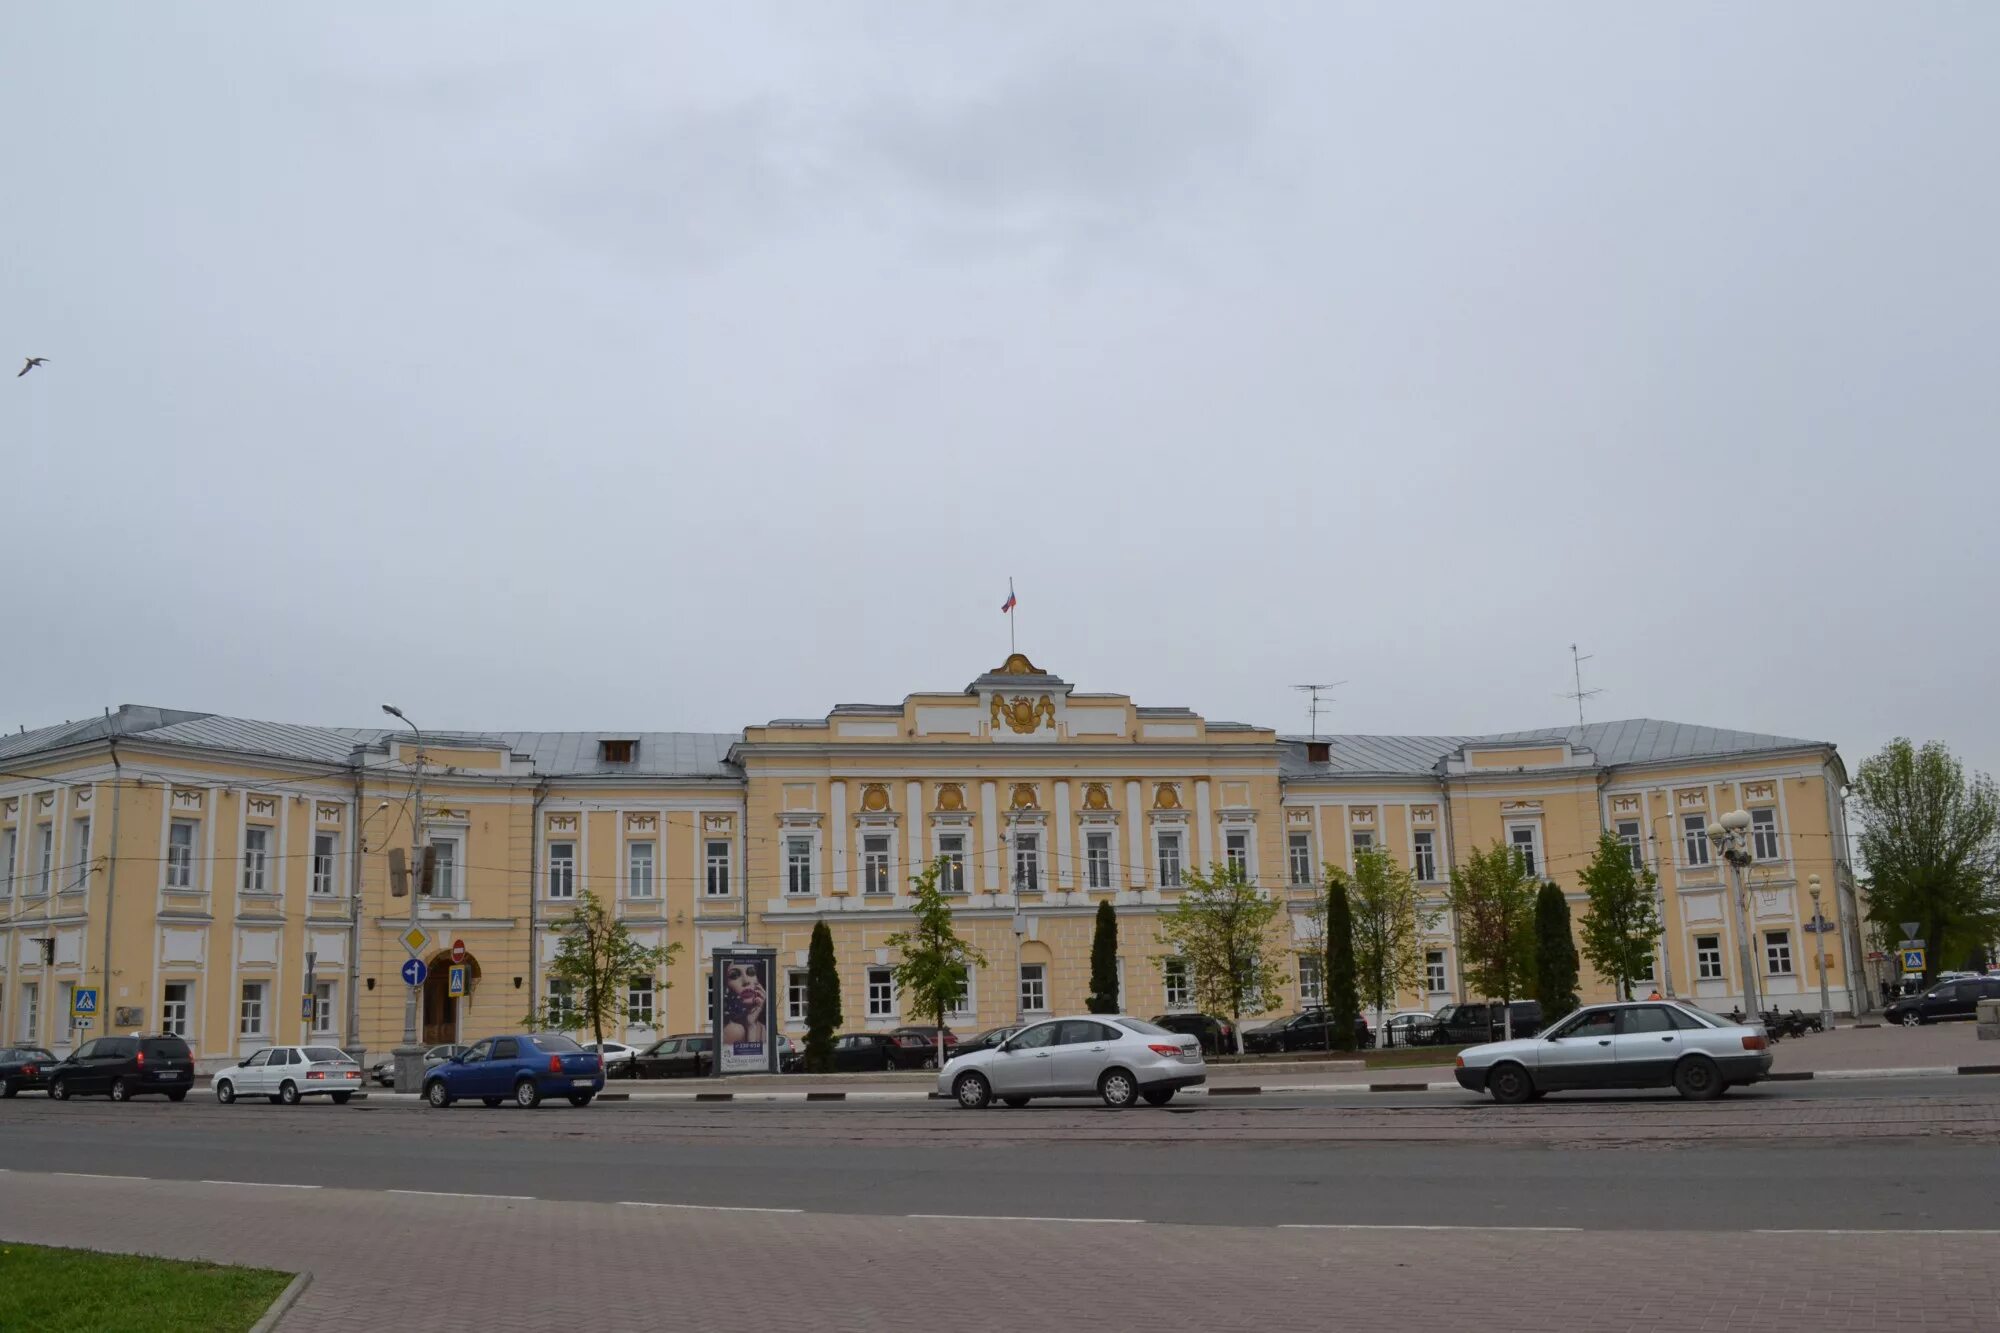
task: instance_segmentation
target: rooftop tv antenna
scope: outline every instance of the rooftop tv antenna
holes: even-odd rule
[[[1602,688],[1584,689],[1581,680],[1581,662],[1592,659],[1595,655],[1583,655],[1579,653],[1578,646],[1573,642],[1571,646],[1575,687],[1573,691],[1557,696],[1576,701],[1578,715],[1578,724],[1581,728],[1585,723],[1584,710],[1584,701],[1605,692]]]
[[[1321,710],[1322,694],[1350,682],[1344,681],[1324,683],[1295,684],[1291,688],[1309,694],[1309,714],[1311,721],[1311,739],[1318,741],[1318,717]],[[1329,694],[1325,702],[1330,703],[1334,701]]]

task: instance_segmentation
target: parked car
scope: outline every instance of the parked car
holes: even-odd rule
[[[992,1049],[1014,1033],[1020,1030],[1019,1025],[1007,1025],[988,1029],[959,1043],[953,1050],[950,1058],[954,1059],[981,1051]]]
[[[1517,1000],[1508,1005],[1496,1003],[1448,1004],[1437,1012],[1431,1032],[1431,1044],[1477,1044],[1503,1040],[1509,1035],[1504,1023],[1507,1009],[1512,1011],[1512,1036],[1516,1038],[1531,1036],[1544,1026],[1543,1012],[1537,1000]]]
[[[270,1102],[294,1105],[307,1096],[327,1096],[336,1104],[345,1104],[364,1083],[361,1067],[340,1049],[326,1046],[295,1047],[287,1046],[262,1049],[236,1064],[216,1072],[210,1083],[218,1101],[227,1106],[242,1096],[266,1096]]]
[[[1154,1106],[1166,1105],[1179,1089],[1204,1083],[1207,1073],[1198,1038],[1170,1031],[1149,1022],[1122,1015],[1093,1015],[1057,1019],[1030,1025],[993,1048],[954,1059],[938,1074],[937,1091],[967,1109],[980,1109],[996,1098],[1017,1108],[1037,1097],[1097,1095],[1114,1108],[1129,1107],[1141,1099]]]
[[[1729,1085],[1754,1083],[1768,1075],[1773,1058],[1763,1026],[1740,1024],[1679,1002],[1641,1002],[1593,1006],[1577,1011],[1538,1036],[1475,1046],[1459,1054],[1455,1075],[1462,1088],[1488,1092],[1502,1103],[1522,1103],[1555,1091],[1578,1089],[1673,1087],[1689,1100],[1718,1098]]]
[[[706,1077],[713,1072],[715,1061],[714,1037],[712,1033],[678,1034],[664,1038],[634,1055],[625,1068],[630,1076],[636,1078]]]
[[[801,1042],[787,1034],[778,1033],[772,1038],[778,1047],[779,1063],[779,1072],[784,1073],[802,1072],[804,1066],[804,1049]]]
[[[865,1032],[840,1035],[835,1041],[832,1057],[835,1072],[876,1072],[934,1067],[935,1053],[928,1036],[887,1032]]]
[[[124,1101],[135,1095],[163,1094],[176,1103],[185,1099],[193,1083],[194,1061],[189,1047],[181,1037],[169,1035],[100,1037],[87,1042],[49,1069],[48,1095],[59,1102],[72,1096],[102,1094],[115,1101]]]
[[[1385,1048],[1424,1045],[1430,1044],[1437,1025],[1435,1015],[1423,1010],[1407,1010],[1394,1013],[1382,1024],[1381,1043]]]
[[[12,1097],[22,1090],[45,1089],[48,1085],[49,1069],[59,1061],[52,1053],[39,1047],[0,1048],[0,1097]]]
[[[1914,1027],[1933,1022],[1976,1018],[1978,1001],[2000,999],[2000,976],[1982,976],[1941,981],[1921,994],[1895,1000],[1884,1008],[1884,1017],[1888,1022]]]
[[[481,1040],[460,1055],[426,1071],[423,1093],[430,1107],[444,1109],[460,1098],[478,1097],[487,1107],[497,1107],[510,1098],[523,1109],[535,1109],[546,1096],[563,1096],[576,1107],[585,1107],[604,1086],[603,1060],[563,1034],[542,1032],[509,1034]]]
[[[601,1056],[604,1064],[607,1077],[623,1076],[623,1066],[629,1062],[639,1049],[621,1042],[605,1041],[601,1046],[595,1042],[583,1044],[582,1049]]]
[[[1199,1041],[1204,1055],[1210,1056],[1237,1053],[1236,1025],[1228,1019],[1200,1013],[1173,1013],[1154,1016],[1150,1021],[1155,1025],[1174,1033],[1195,1036]]]
[[[367,1077],[381,1086],[392,1087],[395,1082],[396,1057],[391,1052],[370,1066]],[[428,1048],[424,1053],[423,1059],[426,1071],[466,1051],[470,1048],[462,1044],[439,1044]]]
[[[932,1027],[917,1025],[908,1025],[891,1030],[891,1035],[898,1037],[919,1037],[928,1045],[935,1043],[938,1030]],[[943,1031],[944,1057],[948,1061],[956,1052],[961,1039],[947,1026]],[[929,1068],[934,1066],[928,1063],[922,1067]]]
[[[1279,1018],[1244,1033],[1245,1051],[1257,1054],[1299,1051],[1323,1051],[1331,1048],[1330,1034],[1331,1020],[1326,1009],[1312,1008]],[[1373,1045],[1373,1038],[1364,1018],[1356,1015],[1354,1030],[1354,1044],[1357,1049],[1365,1049]]]

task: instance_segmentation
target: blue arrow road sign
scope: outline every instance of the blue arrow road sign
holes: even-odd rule
[[[72,1016],[84,1016],[95,1015],[98,1011],[98,992],[96,988],[76,988],[73,993]]]
[[[412,957],[404,963],[401,970],[403,978],[408,985],[415,987],[423,984],[427,975],[427,967],[423,961]]]

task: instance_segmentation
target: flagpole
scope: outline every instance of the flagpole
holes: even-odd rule
[[[1017,603],[1015,599],[1014,587],[1010,576],[1009,585],[1009,605],[1008,618],[1010,637],[1010,657],[1014,655],[1016,651],[1015,622],[1017,611]]]

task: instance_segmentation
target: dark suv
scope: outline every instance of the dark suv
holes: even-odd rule
[[[1203,1054],[1210,1056],[1236,1053],[1236,1028],[1228,1019],[1197,1013],[1174,1013],[1155,1016],[1150,1021],[1155,1025],[1177,1034],[1195,1036],[1200,1043]]]
[[[99,1037],[84,1044],[49,1070],[49,1096],[57,1101],[80,1095],[106,1095],[119,1102],[141,1094],[163,1094],[176,1103],[184,1100],[193,1083],[193,1058],[187,1043],[177,1035]]]
[[[1244,1033],[1245,1051],[1257,1054],[1306,1051],[1325,1051],[1334,1048],[1331,1039],[1332,1020],[1327,1010],[1315,1008],[1286,1016]],[[1373,1037],[1363,1017],[1356,1015],[1354,1027],[1354,1045],[1356,1049],[1367,1049],[1373,1046]]]
[[[1540,1002],[1532,1000],[1517,1000],[1508,1005],[1497,1003],[1477,1003],[1449,1005],[1437,1013],[1430,1038],[1431,1044],[1446,1045],[1480,1044],[1501,1040],[1507,1036],[1504,1020],[1507,1008],[1512,1010],[1512,1037],[1519,1038],[1535,1035],[1545,1024]]]
[[[1943,980],[1924,993],[1893,1001],[1884,1008],[1884,1018],[1889,1022],[1913,1027],[1932,1022],[1976,1017],[1977,1006],[1980,1000],[2000,1000],[2000,975]]]

